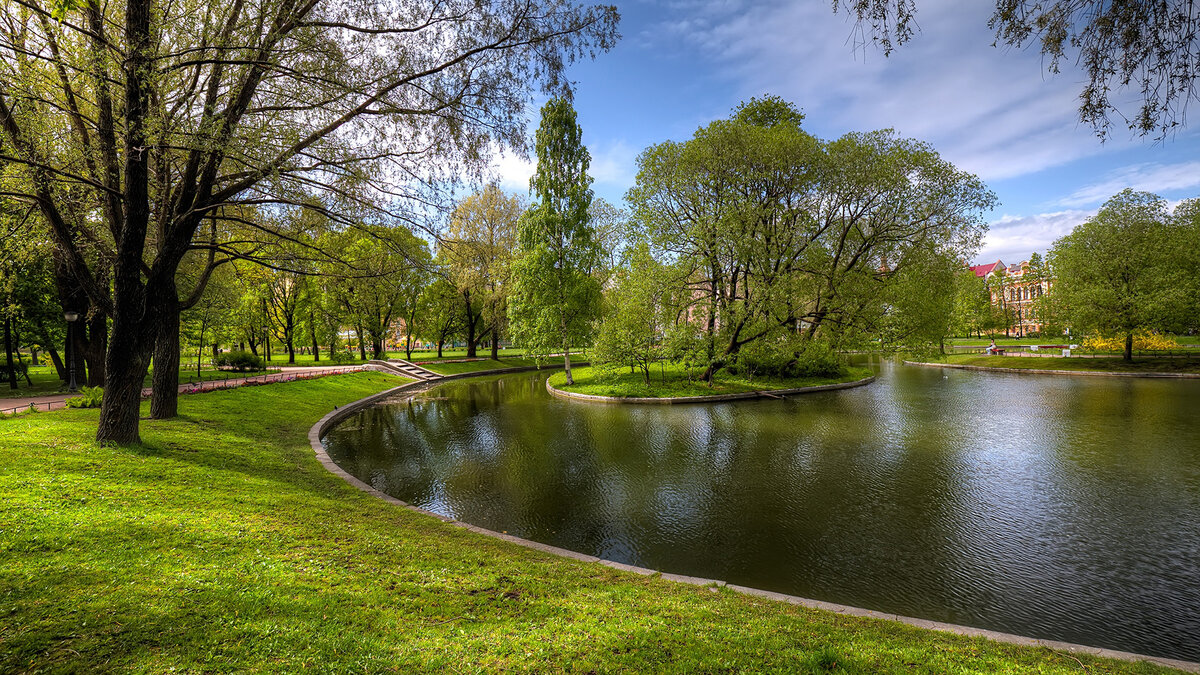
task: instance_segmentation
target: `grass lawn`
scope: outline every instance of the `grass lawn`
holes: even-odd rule
[[[448,375],[497,369],[534,366],[539,364],[533,358],[502,358],[497,360],[489,359],[457,363],[440,362],[430,363],[413,358],[415,363],[421,363],[423,367],[443,375]],[[560,357],[550,357],[543,362],[543,366],[549,368],[560,366],[564,360]],[[574,355],[573,359],[586,360],[582,355]]]
[[[1033,369],[1110,372],[1127,372],[1200,373],[1200,359],[1158,358],[1135,358],[1131,363],[1119,358],[1030,357],[965,355],[950,355],[929,360],[951,364],[1018,369]]]
[[[143,446],[99,447],[90,441],[98,415],[95,410],[69,410],[0,420],[0,672],[367,672],[525,671],[620,672],[1039,672],[1147,673],[1163,671],[1148,665],[1109,661],[928,631],[884,621],[854,618],[716,590],[677,584],[550,556],[465,531],[363,494],[322,469],[305,440],[309,426],[330,409],[399,383],[399,379],[374,372],[184,397],[177,420],[142,422]]]
[[[652,367],[650,381],[646,383],[641,372],[631,373],[626,369],[613,373],[602,373],[590,367],[571,369],[575,385],[565,386],[565,373],[557,373],[550,378],[551,384],[566,391],[599,396],[660,398],[740,393],[754,391],[788,389],[858,380],[869,376],[874,372],[868,368],[854,367],[848,368],[845,377],[826,377],[782,379],[748,378],[719,372],[711,388],[703,381],[689,380],[682,366],[673,364]]]

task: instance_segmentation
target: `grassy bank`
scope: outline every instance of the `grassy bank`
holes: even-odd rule
[[[531,358],[510,358],[492,359],[485,359],[462,362],[430,362],[422,360],[413,360],[429,370],[445,375],[457,374],[507,368],[537,366],[537,362]],[[544,367],[551,368],[560,366],[563,362],[562,357],[552,357],[542,362]],[[577,356],[572,359],[580,360],[585,357]]]
[[[0,420],[0,672],[368,672],[522,671],[621,672],[975,672],[1134,673],[1162,672],[1154,667],[987,642],[875,620],[859,619],[639,576],[541,554],[471,533],[383,502],[351,488],[317,464],[304,436],[323,413],[400,381],[376,372],[184,397],[179,420],[143,422],[144,446],[102,449],[91,442],[97,411],[75,410]]]
[[[778,379],[754,378],[718,373],[711,388],[703,381],[689,378],[681,365],[665,364],[652,368],[648,384],[641,372],[632,373],[627,369],[612,373],[603,373],[590,367],[572,369],[574,385],[566,385],[565,373],[558,373],[550,377],[551,384],[562,390],[591,395],[628,398],[632,397],[655,398],[698,396],[741,393],[754,391],[791,389],[859,380],[872,375],[871,368],[849,367],[843,377],[817,377]]]
[[[932,361],[951,364],[1026,370],[1032,369],[1107,372],[1160,373],[1200,373],[1200,360],[1187,359],[1143,358],[1127,362],[1120,358],[1031,357],[963,355],[949,355]]]

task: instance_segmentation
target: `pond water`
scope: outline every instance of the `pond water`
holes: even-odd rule
[[[470,523],[621,562],[898,614],[1166,657],[1200,660],[1200,381],[1012,375],[912,367],[882,361],[877,382],[861,388],[772,400],[677,406],[602,405],[555,399],[544,391],[545,372],[449,382],[405,400],[375,406],[343,422],[324,439],[329,454],[343,468],[382,491],[420,507]]]

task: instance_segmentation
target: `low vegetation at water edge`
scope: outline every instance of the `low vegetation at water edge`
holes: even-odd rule
[[[694,371],[690,373],[681,365],[663,362],[653,367],[648,383],[640,371],[631,372],[627,369],[605,371],[590,367],[572,369],[574,385],[566,385],[565,373],[560,372],[550,376],[551,385],[566,391],[591,395],[627,398],[658,398],[703,396],[768,390],[781,390],[855,381],[871,376],[874,372],[868,367],[847,367],[840,376],[784,378],[779,379],[730,374],[727,370],[718,372],[711,386]]]

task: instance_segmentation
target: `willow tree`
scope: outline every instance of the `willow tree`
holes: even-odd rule
[[[96,438],[102,442],[132,443],[138,441],[139,393],[156,340],[177,331],[181,304],[175,276],[183,258],[197,246],[211,247],[201,224],[229,205],[306,205],[315,191],[339,197],[342,209],[375,208],[412,221],[440,201],[435,187],[481,165],[492,147],[521,145],[530,86],[558,89],[565,64],[614,45],[618,15],[612,6],[581,7],[565,0],[451,0],[432,4],[410,0],[274,0],[229,2],[132,0],[110,3],[57,0],[54,17],[40,2],[8,2],[0,29],[0,123],[21,174],[3,190],[36,207],[47,224],[70,278],[112,321],[105,395]]]
[[[571,349],[589,337],[592,321],[600,311],[600,285],[592,273],[599,260],[599,249],[590,223],[589,208],[592,202],[591,178],[588,174],[590,154],[582,142],[582,131],[577,123],[575,109],[567,99],[555,98],[545,103],[536,137],[537,169],[530,183],[537,202],[519,219],[517,231],[517,254],[512,266],[513,292],[509,313],[514,338],[526,352],[540,359],[561,350],[568,385],[573,383],[570,360]]]

